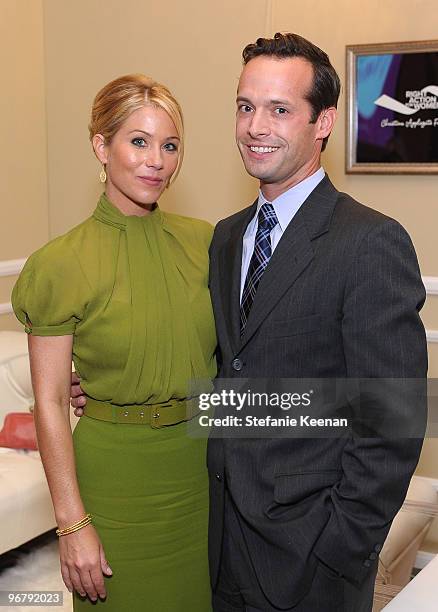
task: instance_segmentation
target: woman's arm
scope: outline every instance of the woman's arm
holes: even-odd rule
[[[87,514],[80,496],[75,467],[73,444],[69,415],[72,345],[73,335],[44,337],[29,335],[29,348],[32,382],[35,398],[34,414],[40,452],[51,494],[58,526],[63,529],[82,519]],[[71,591],[72,587],[82,595],[86,594],[93,600],[106,595],[102,572],[108,575],[112,573],[106,560],[101,543],[93,526],[89,525],[76,532],[60,537],[61,572],[67,588]]]

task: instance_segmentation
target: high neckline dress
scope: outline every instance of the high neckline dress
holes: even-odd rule
[[[15,313],[30,334],[47,336],[73,334],[73,358],[85,392],[95,400],[129,408],[189,397],[195,381],[212,379],[215,374],[215,331],[208,286],[208,249],[212,233],[212,227],[205,222],[163,212],[157,207],[145,217],[124,216],[103,194],[93,216],[66,234],[53,240],[30,257],[14,288],[12,300]],[[208,482],[205,464],[206,439],[189,435],[186,422],[154,430],[149,425],[113,423],[83,416],[74,430],[75,457],[80,490],[87,512],[91,512],[114,576],[106,580],[107,600],[97,605],[109,611],[152,612],[210,612],[210,599],[207,553]],[[90,608],[91,602],[74,597],[74,610]]]

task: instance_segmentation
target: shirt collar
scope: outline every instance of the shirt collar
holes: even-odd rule
[[[136,224],[142,223],[146,224],[152,221],[156,221],[161,224],[163,224],[162,214],[157,204],[155,207],[149,214],[142,216],[126,215],[119,210],[108,198],[105,193],[102,193],[96,208],[93,213],[93,217],[102,222],[122,230],[126,230],[128,223],[138,223]]]
[[[288,190],[273,200],[272,203],[274,209],[282,232],[285,231],[288,225],[303,203],[324,177],[326,173],[321,166],[316,172]],[[256,214],[254,218],[257,219],[258,212],[263,204],[268,201],[259,189],[259,194]]]

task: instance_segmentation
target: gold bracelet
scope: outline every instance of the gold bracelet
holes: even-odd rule
[[[85,517],[79,521],[73,524],[66,528],[62,529],[56,529],[56,535],[59,537],[72,533],[79,530],[88,525],[92,522],[91,514],[87,513]]]
[[[75,532],[91,523],[91,516],[90,518],[86,518],[76,524],[73,525],[63,530],[59,530],[59,534],[60,536]]]
[[[57,529],[56,532],[57,536],[60,537],[75,532],[91,523],[92,521],[91,515],[88,513],[84,518],[68,527],[64,529]]]

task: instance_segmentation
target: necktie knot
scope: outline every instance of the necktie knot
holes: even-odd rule
[[[265,202],[261,207],[258,214],[258,228],[264,230],[269,230],[269,232],[277,225],[278,221],[273,205],[269,202]]]

